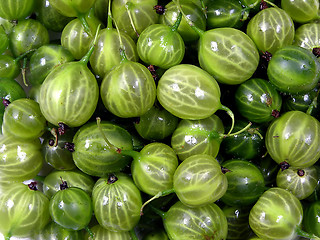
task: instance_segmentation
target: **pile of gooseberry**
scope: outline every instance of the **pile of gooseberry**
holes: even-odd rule
[[[68,240],[145,240],[282,239],[320,239],[320,122],[319,99],[320,59],[320,29],[319,0],[76,0],[0,0],[0,149],[0,231],[2,239]]]

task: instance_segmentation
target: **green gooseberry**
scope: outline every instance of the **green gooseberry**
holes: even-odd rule
[[[0,203],[0,232],[4,235],[5,239],[11,239],[12,236],[17,237],[27,237],[34,232],[40,231],[50,222],[49,205],[49,200],[42,192],[38,190],[36,181],[26,184],[19,182],[1,186]]]
[[[21,98],[15,100],[9,104],[6,108],[4,112],[3,120],[2,129],[3,134],[11,135],[17,138],[24,139],[32,139],[39,138],[45,132],[47,124],[46,125],[46,120],[42,114],[40,110],[39,103],[31,99],[27,98]]]
[[[42,46],[35,50],[30,58],[29,65],[29,70],[27,74],[27,78],[30,84],[33,86],[42,84],[48,74],[56,67],[64,63],[69,62],[74,60],[74,58],[70,52],[65,48],[60,45],[56,44],[47,44]]]
[[[216,28],[206,31],[201,31],[200,34],[198,57],[201,69],[202,68],[212,75],[219,83],[230,85],[235,85],[240,84],[252,77],[258,66],[259,62],[259,52],[253,40],[244,32],[238,29],[230,27],[225,27],[223,28]]]
[[[319,175],[318,177],[318,171],[314,165],[309,167],[303,168],[296,168],[291,166],[286,169],[280,169],[276,177],[276,183],[278,187],[288,190],[300,200],[305,199],[311,195],[317,187]]]
[[[308,50],[313,51],[313,49],[316,49],[320,47],[320,42],[318,37],[317,37],[320,31],[320,23],[316,22],[309,22],[311,23],[306,23],[301,25],[296,28],[294,38],[293,45],[308,49]]]
[[[53,8],[54,8],[61,14],[67,17],[77,17],[81,22],[85,29],[88,34],[92,34],[88,23],[86,20],[85,16],[90,10],[94,5],[95,1],[96,0],[80,0],[76,1],[70,0],[49,0],[49,1]]]
[[[317,58],[313,53],[306,49],[298,46],[290,45],[279,48],[273,55],[271,59],[268,64],[267,71],[267,75],[270,82],[275,88],[281,92],[292,94],[304,93],[313,89],[316,87],[320,77],[320,63]]]
[[[207,23],[205,15],[200,6],[195,3],[196,2],[190,1],[185,0],[180,2],[181,7],[186,17],[198,28],[202,30],[206,30]],[[173,26],[177,19],[179,15],[179,11],[177,6],[174,1],[169,1],[164,8],[164,13],[160,15],[159,23],[165,24],[169,26]],[[192,29],[184,17],[183,16],[177,30],[184,42],[188,44],[196,41],[199,39],[199,35]]]
[[[100,93],[103,103],[109,112],[119,117],[124,118],[138,117],[144,114],[153,106],[156,99],[156,85],[151,73],[145,66],[138,62],[129,61],[126,56],[124,50],[120,50],[122,60],[119,65],[113,68],[103,79],[100,88]]]
[[[251,237],[252,231],[249,225],[249,219],[250,207],[238,207],[226,205],[222,206],[222,210],[227,219],[228,225],[228,232],[227,239],[239,240],[244,239],[248,239],[250,235]]]
[[[119,30],[124,32],[130,36],[133,40],[137,40],[144,29],[153,24],[157,24],[159,20],[159,16],[153,8],[159,3],[155,0],[113,0],[111,4],[111,9],[112,15],[117,26]]]
[[[36,4],[35,13],[37,18],[47,29],[52,31],[55,32],[62,32],[63,28],[72,20],[73,20],[73,17],[68,17],[61,14],[57,9],[53,7],[49,0],[36,0]]]
[[[225,174],[228,183],[228,187],[225,193],[221,198],[221,201],[230,206],[237,206],[241,207],[250,206],[256,202],[266,189],[265,184],[264,177],[261,172],[259,168],[252,163],[246,160],[236,159],[233,159],[222,162],[223,168],[227,169]]]
[[[87,64],[94,48],[96,38],[95,38],[88,52],[81,60],[68,62],[60,65],[53,69],[47,76],[41,86],[39,100],[40,109],[47,121],[56,126],[63,125],[70,127],[77,127],[81,126],[89,120],[95,111],[99,97],[99,87],[95,77],[88,67]],[[100,31],[98,27],[96,34]]]
[[[50,39],[49,38],[49,34],[48,30],[44,27],[40,21],[33,19],[29,18],[24,20],[19,21],[17,25],[15,25],[9,35],[9,46],[11,50],[14,57],[17,57],[31,50],[37,49],[43,45],[48,44]]]
[[[89,122],[83,125],[76,133],[73,139],[74,149],[72,153],[75,164],[79,169],[85,173],[93,176],[104,177],[113,172],[117,172],[125,168],[131,160],[131,157],[120,154],[116,149],[125,150],[132,150],[133,146],[132,137],[129,132],[117,124],[106,121],[102,121],[98,123],[94,122]],[[116,146],[111,149],[110,145]]]
[[[134,126],[139,135],[144,139],[155,141],[163,140],[168,137],[173,133],[176,128],[178,124],[180,119],[164,109],[161,105],[156,104],[148,111],[144,114],[140,116],[138,120],[134,122]]]
[[[93,189],[92,198],[95,216],[99,224],[106,229],[117,232],[130,231],[137,225],[141,217],[140,214],[142,203],[141,193],[134,183],[131,177],[124,173],[113,173],[106,177],[98,179]]]
[[[163,220],[163,224],[169,239],[173,240],[188,239],[226,239],[228,232],[228,225],[227,220],[225,215],[219,206],[214,203],[208,204],[204,206],[198,207],[191,207],[187,206],[178,200],[177,202],[172,205],[166,213],[158,209],[153,208],[155,212],[161,216]]]
[[[266,149],[273,160],[279,164],[288,164],[293,167],[302,168],[311,166],[320,158],[320,124],[317,119],[306,113],[299,111],[290,111],[283,114],[272,122],[268,127],[265,138]]]
[[[101,30],[99,33],[96,46],[90,58],[90,64],[94,73],[99,76],[100,79],[103,79],[112,69],[120,64],[122,58],[119,50],[122,46],[126,53],[127,59],[131,61],[136,62],[140,59],[136,48],[136,44],[132,38],[127,34],[125,32],[119,31],[113,27],[113,23],[110,11],[108,12],[107,27]]]
[[[157,142],[153,142],[148,144],[139,152],[129,151],[127,150],[121,151],[121,154],[132,156],[133,160],[131,166],[131,172],[133,180],[136,185],[141,191],[146,193],[150,195],[156,195],[158,192],[173,188],[173,176],[178,166],[178,159],[173,149],[169,146],[163,143]]]
[[[301,24],[309,22],[316,19],[318,17],[319,5],[319,1],[317,0],[306,0],[302,1],[296,0],[281,0],[281,8],[286,11],[292,19],[294,21]]]
[[[0,135],[0,151],[1,155],[0,166],[0,182],[19,182],[31,179],[35,177],[39,172],[42,168],[43,164],[43,157],[41,153],[41,144],[39,139],[32,139],[27,141],[22,139],[19,139],[9,135]]]
[[[93,206],[91,198],[88,193],[80,188],[74,187],[68,187],[67,182],[62,179],[62,183],[60,186],[60,190],[53,195],[50,200],[49,205],[49,210],[52,220],[64,228],[76,231],[86,228],[90,222],[92,217],[93,211]]]
[[[166,70],[159,80],[157,87],[157,98],[160,104],[169,112],[179,118],[194,120],[203,119],[209,117],[218,110],[225,110],[233,120],[234,118],[232,111],[225,106],[221,104],[220,99],[221,94],[219,85],[215,79],[207,72],[201,68],[190,64],[179,64]]]
[[[76,60],[80,60],[89,50],[93,41],[95,36],[87,33],[86,29],[79,18],[75,18],[69,22],[63,29],[61,33],[60,41],[62,46],[68,50]],[[103,27],[102,23],[94,14],[93,8],[88,13],[84,15],[84,19],[85,19],[91,32],[96,33],[99,26]]]
[[[137,51],[139,56],[142,61],[148,65],[152,65],[163,69],[167,69],[173,66],[180,64],[184,57],[185,53],[185,45],[183,39],[177,30],[182,18],[182,13],[180,13],[174,25],[170,26],[163,24],[154,24],[144,29],[140,35],[137,41]]]
[[[263,193],[258,200],[250,210],[249,219],[249,224],[254,233],[259,237],[263,239],[295,239],[297,236],[297,232],[302,222],[303,216],[303,210],[301,202],[291,193],[284,189],[276,187],[272,187]]]
[[[285,46],[293,44],[295,29],[294,24],[292,19],[288,13],[284,10],[280,8],[276,7],[270,7],[260,11],[251,18],[248,23],[246,31],[247,35],[253,40],[259,50],[263,53],[268,52],[272,54],[277,50]]]
[[[307,232],[316,236],[316,237],[320,237],[320,225],[319,221],[320,213],[320,201],[318,200],[313,202],[312,202],[307,205],[306,206],[304,210],[303,222],[303,226]]]
[[[10,78],[0,78],[0,95],[2,102],[5,101],[8,103],[15,101],[16,99],[25,98],[27,97],[26,92],[24,88],[15,80]],[[0,112],[3,114],[5,110],[5,106],[4,104],[0,104]]]
[[[51,133],[45,134],[41,137],[43,138],[42,145],[42,151],[45,161],[51,166],[55,169],[60,170],[71,170],[77,168],[73,160],[72,153],[69,149],[69,145],[72,141],[75,133],[75,129],[68,129],[64,134],[60,135],[55,128],[51,128]]]
[[[22,20],[29,16],[34,11],[35,5],[35,0],[13,0],[9,1],[5,0],[1,0],[0,3],[0,17],[9,20]]]
[[[50,199],[54,194],[60,190],[61,178],[65,181],[67,182],[69,187],[74,187],[79,188],[83,190],[91,196],[92,192],[92,189],[95,183],[94,178],[93,180],[92,176],[86,174],[78,169],[75,169],[71,170],[54,170],[47,175],[46,175],[44,180],[43,183],[43,193]]]
[[[242,116],[246,118],[250,121],[257,123],[267,123],[278,117],[281,110],[282,104],[282,97],[275,87],[268,81],[264,79],[260,78],[251,78],[246,81],[238,86],[235,92],[235,103],[239,112]]]

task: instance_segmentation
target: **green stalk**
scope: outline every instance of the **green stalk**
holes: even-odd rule
[[[320,238],[316,236],[313,234],[308,233],[304,231],[300,228],[298,227],[296,230],[297,235],[304,238],[315,240],[320,240]]]
[[[129,232],[132,240],[139,240],[134,229],[131,229]]]
[[[143,204],[140,210],[140,214],[141,216],[143,215],[143,211],[144,207],[152,201],[160,197],[169,195],[170,194],[175,192],[174,189],[169,189],[167,190],[166,190],[159,192],[148,200]]]
[[[153,207],[155,206],[150,205],[151,209],[158,215],[163,219],[165,218],[166,212],[160,210],[160,209]]]
[[[182,12],[180,11],[177,19],[173,25],[172,25],[171,29],[174,33],[175,30],[176,32],[181,22],[182,18]]]
[[[92,54],[94,50],[95,45],[97,40],[98,34],[100,30],[101,24],[99,24],[97,28],[93,42],[92,42],[90,47],[88,51],[79,61],[79,62],[84,64],[88,64],[90,57]]]
[[[140,158],[142,154],[139,152],[132,150],[121,150],[121,154],[132,157],[134,159],[138,159]]]
[[[173,1],[176,5],[179,11],[182,15],[191,28],[199,35],[200,38],[204,33],[205,31],[202,30],[195,26],[193,22],[188,18],[187,17],[183,11],[180,4],[179,0],[173,0]]]
[[[223,137],[227,137],[236,135],[240,134],[245,131],[249,130],[250,126],[251,128],[252,123],[250,121],[249,124],[245,127],[242,129],[234,133],[229,133]]]
[[[111,10],[111,1],[109,0],[108,6],[108,10],[107,23],[107,29],[113,29],[112,19]]]
[[[320,90],[320,88],[317,92],[317,93],[311,104],[309,106],[306,112],[308,115],[311,115],[313,110],[316,108],[317,108],[317,103]]]
[[[86,19],[86,14],[80,14],[77,16],[85,30],[89,35],[90,36],[92,36],[92,33],[88,23]]]
[[[227,107],[223,105],[221,105],[220,110],[222,110],[226,111],[229,116],[231,117],[232,123],[231,127],[227,135],[230,135],[233,130],[234,126],[234,123],[235,121],[233,112]]]
[[[120,149],[112,144],[107,138],[104,133],[101,127],[101,120],[98,116],[96,119],[97,121],[97,125],[100,132],[107,145],[107,147],[110,148],[108,149],[112,151],[119,152],[120,150]]]
[[[11,238],[11,233],[9,233],[5,236],[5,240],[10,240]]]
[[[28,87],[28,85],[26,79],[26,71],[28,60],[26,56],[25,58],[23,58],[22,72],[22,76],[23,82],[26,87]]]
[[[87,231],[91,239],[94,239],[94,235],[90,228],[89,228],[87,225],[84,229]]]

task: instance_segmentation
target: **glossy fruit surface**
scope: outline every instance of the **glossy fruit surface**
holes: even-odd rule
[[[162,143],[153,142],[145,146],[140,152],[140,156],[136,158],[132,161],[131,167],[131,171],[134,182],[140,190],[150,195],[156,195],[158,192],[173,188],[173,176],[178,165],[178,159],[173,149],[166,144]]]
[[[91,122],[84,125],[77,131],[73,139],[74,147],[73,158],[76,165],[80,170],[90,175],[102,177],[107,175],[112,172],[117,172],[123,169],[128,164],[131,159],[130,157],[120,154],[114,150],[110,149],[102,134],[103,133],[111,144],[122,150],[132,150],[133,146],[131,135],[123,128],[116,124],[110,122],[102,121],[100,126],[102,130],[100,131],[96,122]]]
[[[0,232],[9,240],[11,236],[22,237],[27,237],[34,231],[39,231],[45,227],[49,223],[50,219],[49,210],[49,200],[41,191],[35,190],[31,190],[26,184],[20,183],[11,183],[10,186],[1,186],[0,205]]]
[[[319,177],[317,170],[315,166],[311,166],[304,168],[298,168],[290,167],[284,170],[279,170],[276,179],[277,186],[290,191],[294,195],[300,200],[304,199],[308,197],[313,193],[317,186]]]
[[[272,122],[267,129],[265,140],[267,150],[271,157],[279,164],[285,161],[294,167],[308,167],[314,164],[319,159],[320,153],[319,149],[320,133],[320,124],[317,119],[301,111],[290,111],[285,113],[279,118]]]
[[[171,145],[181,161],[183,161],[187,158],[193,155],[198,154],[207,154],[213,157],[216,157],[219,151],[222,138],[219,134],[224,134],[224,126],[222,120],[216,115],[214,114],[209,117],[204,119],[196,120],[192,120],[182,119],[172,134],[171,139]]]
[[[67,187],[66,189],[62,189],[54,194],[50,200],[49,206],[49,210],[52,220],[64,228],[76,231],[85,228],[89,223],[92,217],[93,211],[93,207],[92,203],[91,198],[85,191],[80,188],[72,187]]]
[[[60,45],[56,44],[48,44],[40,47],[34,52],[30,58],[29,66],[30,70],[27,76],[28,80],[32,86],[42,84],[42,83],[46,77],[50,72],[52,70],[56,67],[66,62],[74,61],[74,58],[70,52],[65,48]]]
[[[11,135],[21,139],[33,139],[38,138],[44,133],[46,126],[46,120],[42,114],[40,110],[39,104],[35,101],[31,99],[27,98],[21,98],[12,102],[6,107],[3,118],[2,131],[5,134]]]
[[[29,16],[33,12],[35,5],[35,0],[14,0],[10,1],[2,0],[0,2],[0,17],[5,19],[12,20],[20,20],[24,19]]]
[[[135,185],[132,179],[127,175],[123,173],[118,173],[114,174],[111,174],[107,177],[98,179],[93,189],[92,198],[94,209],[94,213],[99,224],[105,228],[112,231],[130,231],[137,224],[140,219],[140,210],[142,206],[142,201],[140,191]]]
[[[300,23],[304,23],[309,22],[317,17],[319,8],[319,1],[315,0],[281,0],[281,8],[287,12],[293,20],[294,21]]]
[[[77,169],[73,169],[75,170],[65,170],[67,171],[59,170],[54,170],[47,175],[44,180],[43,185],[43,191],[45,195],[49,198],[51,198],[54,194],[60,190],[61,178],[65,181],[67,182],[69,187],[76,187],[81,189],[88,193],[90,196],[92,193],[92,189],[94,185],[95,182],[92,177],[84,173]]]
[[[99,94],[99,90],[97,82],[93,74],[86,65],[80,62],[67,62],[55,68],[48,75],[41,86],[39,103],[42,113],[49,122],[56,126],[60,123],[63,123],[70,127],[79,127],[88,121],[91,117],[97,105]]]
[[[154,105],[156,106],[151,107],[149,111],[144,114],[140,116],[138,121],[134,123],[134,126],[140,136],[145,139],[150,140],[162,140],[169,136],[173,133],[177,126],[179,122],[179,118],[178,118],[160,106]]]
[[[279,49],[274,53],[268,65],[267,72],[268,78],[271,84],[275,86],[275,88],[282,92],[295,94],[298,93],[303,93],[311,90],[316,87],[317,84],[320,77],[319,72],[320,64],[316,57],[309,51],[303,48],[297,46],[289,45],[291,46],[286,46]]]
[[[163,69],[167,69],[178,64],[183,60],[185,53],[185,45],[183,40],[181,36],[174,27],[170,27],[164,24],[154,24],[144,29],[140,35],[137,41],[137,51],[141,60],[149,65],[153,65],[159,67]]]
[[[159,21],[159,16],[153,8],[157,5],[157,0],[115,0],[112,3],[112,7],[111,9],[114,20],[118,26],[119,30],[123,31],[129,35],[132,39],[137,40],[142,31],[147,27]]]
[[[154,104],[156,97],[156,86],[153,78],[149,70],[145,66],[140,63],[128,60],[124,60],[117,66],[108,73],[102,81],[100,88],[100,95],[105,106],[110,112],[119,117],[125,118],[134,117],[138,117],[146,113]]]
[[[320,235],[320,224],[318,220],[320,216],[320,203],[319,201],[315,201],[307,205],[304,211],[303,225],[308,233],[315,234],[318,238]]]
[[[163,74],[158,83],[157,90],[157,97],[161,105],[168,111],[179,118],[186,119],[202,119],[210,116],[221,108],[220,97],[220,89],[218,84],[212,76],[202,69],[196,66],[187,64],[180,64],[170,68]]]
[[[62,15],[70,17],[76,17],[79,15],[87,13],[93,5],[95,1],[96,0],[76,0],[78,1],[70,0],[66,0],[68,1],[62,0],[49,0],[50,4],[59,11]]]
[[[245,160],[235,159],[223,161],[222,165],[229,171],[225,173],[228,183],[228,188],[225,194],[220,198],[223,202],[230,206],[249,206],[255,203],[265,190],[265,183],[264,178],[259,168],[250,162]]]
[[[40,150],[41,146],[39,139],[35,139],[28,141],[18,139],[12,136],[0,135],[0,151],[1,155],[0,166],[0,182],[6,182],[17,181],[19,182],[31,179],[36,176],[41,169],[43,165],[43,158]],[[16,173],[19,172],[19,174]]]
[[[202,154],[196,154],[186,159],[179,165],[174,174],[173,179],[173,187],[175,192],[179,199],[183,204],[191,207],[202,206],[212,203],[219,199],[226,193],[228,185],[228,181],[226,175],[222,172],[221,167],[217,160],[210,155]]]
[[[255,43],[258,49],[262,52],[268,52],[272,54],[277,50],[284,46],[291,45],[293,41],[295,32],[293,20],[283,9],[275,7],[271,7],[262,10],[255,15],[248,23],[246,32],[249,36]]]
[[[9,41],[10,41],[9,45],[12,52],[15,57],[17,57],[22,54],[30,50],[36,49],[41,46],[49,43],[49,33],[47,29],[37,20],[29,18],[31,19],[22,20],[16,25],[15,25],[9,35]]]
[[[198,54],[199,63],[201,67],[208,72],[219,82],[224,84],[235,85],[239,84],[251,78],[253,74],[256,70],[259,62],[259,53],[256,46],[250,37],[243,32],[237,29],[229,27],[217,28],[206,31],[201,35]]]
[[[165,213],[164,226],[169,237],[169,239],[175,240],[182,239],[226,239],[228,230],[228,226],[226,218],[223,212],[217,205],[213,203],[200,207],[188,207],[179,201],[178,201]],[[194,221],[190,221],[190,219],[194,219]]]
[[[317,35],[320,31],[320,24],[317,22],[312,22],[304,24],[303,24],[296,29],[295,31],[295,35],[293,45],[296,45],[307,49],[311,51],[315,48],[319,47],[319,39]]]
[[[288,191],[277,187],[273,187],[263,193],[259,199],[250,211],[249,218],[249,222],[250,226],[256,235],[264,239],[266,238],[271,239],[293,239],[298,236],[296,231],[302,222],[303,215],[303,211],[302,206],[299,200],[292,194]]]
[[[261,78],[252,78],[239,85],[235,93],[235,102],[238,110],[242,116],[253,122],[258,123],[269,122],[278,116],[281,109],[282,103],[282,97],[273,85],[268,81]]]

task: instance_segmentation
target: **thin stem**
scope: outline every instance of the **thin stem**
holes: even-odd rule
[[[109,0],[108,6],[108,10],[107,23],[107,29],[111,29],[113,28],[112,21],[113,21],[111,13],[111,1]]]
[[[223,105],[221,105],[220,110],[223,110],[227,112],[227,113],[231,118],[232,122],[231,127],[227,135],[231,135],[229,134],[233,131],[235,119],[234,121],[234,115],[232,111],[227,107]]]
[[[126,11],[127,11],[130,22],[131,25],[133,29],[137,36],[138,38],[139,36],[138,30],[137,32],[135,25],[134,24],[134,22],[130,11],[130,7],[131,7],[133,3],[129,2],[126,2],[125,7],[126,7]]]
[[[181,11],[180,11],[177,19],[171,28],[172,31],[177,31],[178,28],[180,24],[182,19],[182,15]]]
[[[50,132],[53,136],[55,140],[54,141],[54,145],[52,146],[56,147],[58,144],[58,134],[56,129],[54,128],[53,127],[50,131]]]
[[[20,61],[20,60],[25,58],[26,56],[27,58],[27,55],[35,51],[37,49],[31,49],[27,51],[16,58],[15,59],[14,61],[16,62]]]
[[[144,207],[152,201],[160,197],[169,195],[170,194],[175,192],[174,189],[168,189],[170,190],[166,190],[159,192],[148,200],[143,204],[140,210],[140,213],[141,217],[143,215],[143,211]]]
[[[313,110],[316,108],[317,108],[317,103],[320,90],[320,88],[317,92],[317,93],[312,102],[309,106],[306,112],[308,115],[311,115]]]
[[[12,235],[9,231],[9,233],[7,233],[6,237],[5,235],[5,240],[10,240],[12,236]]]
[[[150,205],[150,208],[163,219],[165,218],[166,212],[160,210],[160,209],[153,207],[155,206]]]
[[[138,159],[140,158],[142,154],[139,152],[132,150],[121,150],[121,154],[132,157],[134,159]]]
[[[296,230],[297,235],[301,237],[308,238],[306,239],[320,240],[320,238],[316,236],[313,234],[308,233],[304,231],[300,228],[298,227]]]
[[[131,229],[129,232],[130,235],[132,240],[139,240],[139,238],[138,238],[134,229]]]
[[[86,14],[80,14],[77,16],[85,30],[89,35],[90,36],[92,36],[92,33],[88,23],[86,19]]]
[[[119,152],[119,148],[118,148],[111,143],[107,138],[104,133],[101,127],[101,120],[98,116],[96,119],[97,121],[97,125],[100,132],[107,145],[107,146],[109,149],[109,150],[117,152]]]
[[[24,57],[23,60],[22,72],[20,73],[22,73],[22,77],[24,85],[27,87],[28,87],[28,85],[26,79],[26,75],[27,61],[28,63],[27,59],[28,61],[27,57]]]
[[[120,50],[119,48],[120,54],[120,63],[121,63],[128,60],[126,55],[125,53],[125,49],[124,45],[122,41],[121,34],[117,24],[116,21],[114,21],[115,25],[118,35],[120,46]]]
[[[189,25],[200,37],[204,34],[205,31],[202,30],[195,26],[195,25],[186,15],[183,11],[179,0],[173,0],[173,1],[176,5],[178,9]]]
[[[269,0],[264,0],[264,2],[265,2],[272,6],[273,7],[279,8],[278,7],[278,6],[272,2],[268,1]]]
[[[100,30],[101,24],[99,24],[97,28],[93,42],[92,42],[88,52],[82,57],[83,58],[78,61],[85,64],[87,64],[89,61],[90,57],[92,54],[94,50],[95,45],[97,40],[98,34]]]
[[[251,127],[252,123],[250,121],[249,124],[247,126],[240,130],[234,133],[229,133],[226,135],[224,136],[227,137],[232,136],[240,134],[245,131],[246,131]]]
[[[94,239],[94,235],[90,228],[87,226],[86,225],[85,229],[88,233],[91,239]]]

